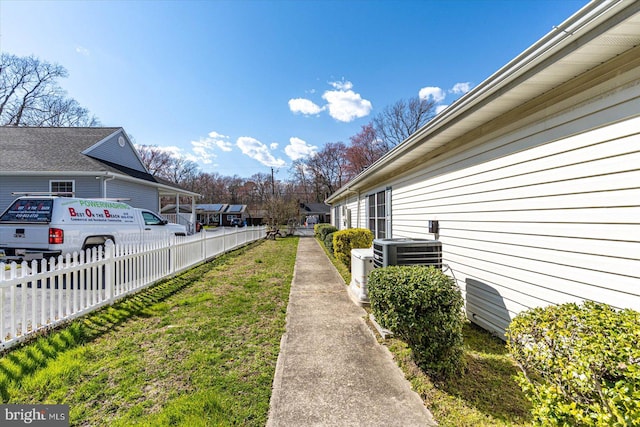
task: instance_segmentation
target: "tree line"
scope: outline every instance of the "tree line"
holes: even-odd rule
[[[201,203],[221,203],[244,204],[254,208],[270,206],[274,209],[276,203],[296,210],[299,202],[321,202],[423,126],[435,115],[435,102],[430,100],[417,97],[401,100],[385,108],[346,143],[339,141],[326,143],[322,148],[307,158],[297,160],[292,163],[288,180],[275,180],[272,173],[260,173],[244,178],[200,171],[196,163],[174,156],[157,146],[149,145],[137,145],[143,163],[151,174],[178,184],[184,188],[202,195]],[[20,57],[3,52],[0,56],[0,125],[18,126],[87,127],[100,126],[99,120],[66,93],[59,84],[59,80],[68,76],[67,70],[62,66],[44,61],[32,56]]]

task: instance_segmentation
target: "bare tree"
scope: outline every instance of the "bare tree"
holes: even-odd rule
[[[354,176],[361,172],[381,157],[388,151],[382,141],[377,137],[376,132],[372,124],[363,125],[360,132],[350,138],[350,145],[347,147],[345,155],[347,162],[346,168],[349,175]]]
[[[42,110],[28,110],[29,119],[23,121],[30,123],[32,126],[47,127],[90,127],[99,126],[99,122],[95,117],[90,115],[89,111],[85,108],[81,107],[76,100],[70,98],[56,97],[51,97],[42,99]]]
[[[88,110],[79,106],[75,100],[66,97],[66,92],[58,85],[58,79],[68,77],[65,67],[40,60],[32,56],[26,57],[20,57],[2,52],[0,56],[0,125],[27,126],[95,126],[99,124],[97,119],[89,114]]]
[[[162,177],[170,181],[184,186],[188,189],[192,186],[193,182],[199,171],[198,165],[194,162],[181,157],[172,157],[172,161],[168,169]]]
[[[347,173],[345,152],[346,154],[346,147],[344,143],[340,142],[328,143],[319,151],[307,159],[306,164],[314,178],[316,189],[316,193],[324,199],[327,195],[332,193],[338,189],[350,179]]]
[[[268,224],[275,227],[287,224],[291,220],[295,220],[298,218],[299,208],[298,201],[292,197],[292,191],[293,185],[290,183],[284,183],[276,180],[274,188],[273,194],[268,194],[266,199],[263,204],[268,216],[267,221]]]
[[[293,162],[290,169],[292,185],[294,186],[293,191],[297,194],[299,199],[309,202],[316,201],[320,201],[317,194],[314,192],[313,179],[313,175],[310,169],[307,165],[305,159],[298,159]]]
[[[143,163],[149,172],[153,175],[170,181],[174,183],[179,184],[192,191],[199,186],[198,181],[201,177],[198,165],[194,162],[175,155],[157,146],[137,145],[136,147]]]
[[[387,107],[373,119],[373,126],[377,136],[382,142],[386,151],[388,151],[405,140],[419,129],[435,116],[435,101],[428,99],[422,99],[418,96],[407,100],[400,100],[394,104]]]
[[[155,145],[136,145],[136,148],[140,156],[143,163],[151,174],[155,176],[159,176],[163,177],[168,175],[168,171],[173,161],[172,154]]]

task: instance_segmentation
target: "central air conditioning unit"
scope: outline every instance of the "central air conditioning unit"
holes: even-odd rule
[[[441,242],[436,240],[405,238],[398,238],[396,239],[375,239],[373,242],[373,255],[374,267],[377,268],[395,265],[418,265],[433,266],[440,269],[442,268],[442,247]]]

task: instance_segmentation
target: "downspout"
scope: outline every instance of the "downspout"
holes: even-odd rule
[[[179,193],[176,193],[176,223],[180,224],[180,206]]]
[[[195,196],[191,196],[191,223],[194,224],[196,223],[196,211]]]
[[[102,198],[105,199],[107,198],[107,181],[110,181],[115,179],[115,176],[109,176],[108,172],[102,180],[103,187],[102,190]]]
[[[361,201],[360,200],[360,191],[358,190],[356,191],[357,197],[357,223],[356,227],[358,228],[362,228],[362,224],[360,222],[360,211],[361,213],[360,205]]]

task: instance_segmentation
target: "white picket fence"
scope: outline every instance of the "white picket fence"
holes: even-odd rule
[[[170,242],[157,242],[144,245],[115,245],[109,241],[103,251],[95,249],[39,263],[37,261],[7,264],[0,262],[0,349],[10,348],[32,335],[93,311],[189,268],[199,263],[264,237],[267,229],[261,226],[219,230],[214,232],[203,232],[184,237],[176,237]]]

